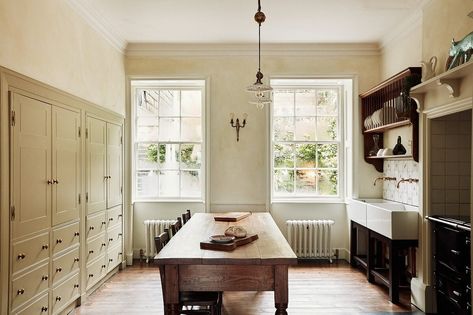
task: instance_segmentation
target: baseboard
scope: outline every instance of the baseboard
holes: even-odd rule
[[[435,313],[436,309],[434,294],[435,292],[433,285],[427,285],[419,278],[412,278],[411,283],[411,303],[416,307],[422,311],[426,313]]]

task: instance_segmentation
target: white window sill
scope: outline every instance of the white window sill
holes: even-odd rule
[[[283,199],[285,198],[278,199],[280,198],[271,200],[271,204],[293,203],[310,204],[345,204],[346,202],[344,199],[340,198],[289,198]]]
[[[146,199],[142,200],[138,199],[133,201],[132,204],[139,203],[202,203],[202,204],[206,202],[200,199]]]

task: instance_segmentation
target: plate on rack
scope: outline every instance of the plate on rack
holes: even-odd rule
[[[235,238],[234,236],[218,235],[212,235],[211,237],[210,235],[210,240],[215,243],[219,243],[223,244],[230,243],[235,240]]]

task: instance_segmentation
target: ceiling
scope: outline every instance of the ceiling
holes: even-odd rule
[[[131,43],[187,43],[191,44],[210,43],[257,43],[257,24],[252,18],[257,9],[257,0],[68,0],[86,15],[90,21],[122,44]],[[412,15],[427,0],[262,0],[262,11],[268,16],[262,27],[262,43],[371,43],[380,42],[384,36]]]

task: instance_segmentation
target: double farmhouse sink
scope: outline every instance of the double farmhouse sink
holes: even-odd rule
[[[353,199],[348,206],[348,212],[349,218],[353,221],[393,240],[418,240],[418,207],[413,206],[382,199]]]

